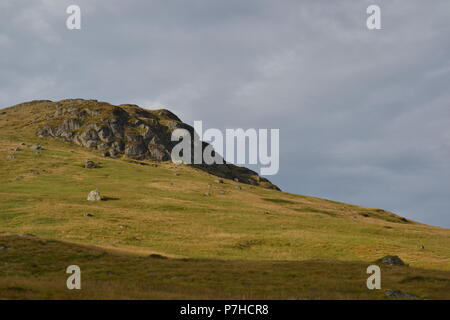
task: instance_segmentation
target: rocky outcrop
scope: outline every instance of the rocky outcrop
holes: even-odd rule
[[[123,105],[115,106],[107,103],[94,100],[71,99],[57,102],[40,101],[47,112],[45,120],[38,123],[37,136],[45,138],[52,138],[74,143],[87,148],[99,150],[103,156],[113,158],[126,157],[138,160],[171,161],[171,151],[178,142],[171,141],[172,131],[178,128],[187,130],[194,137],[194,129],[180,120],[176,115],[167,110],[147,110],[134,105]],[[228,163],[208,165],[203,163],[194,166],[209,173],[222,178],[229,179],[252,185],[259,185],[269,188],[279,190],[279,188],[266,179],[261,177],[253,171],[243,167],[239,167]],[[202,142],[202,149],[206,148],[209,144]]]
[[[393,255],[389,255],[377,260],[381,263],[385,265],[391,265],[389,266],[395,265],[400,266],[404,266],[405,264],[401,258],[397,256]]]

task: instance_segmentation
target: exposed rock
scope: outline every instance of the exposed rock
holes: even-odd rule
[[[85,213],[84,216],[87,217],[94,217],[94,215],[90,213]]]
[[[214,181],[217,183],[223,184],[225,182],[221,179],[218,179]]]
[[[171,141],[172,132],[176,129],[185,129],[194,137],[194,129],[181,121],[178,117],[168,110],[147,110],[134,105],[122,105],[116,106],[103,102],[93,100],[67,99],[58,102],[42,101],[30,102],[22,104],[28,106],[33,105],[42,115],[36,122],[36,134],[42,138],[51,138],[74,143],[78,145],[98,151],[105,157],[118,158],[124,156],[137,160],[170,161],[172,149],[179,141]],[[281,190],[268,180],[259,176],[255,171],[224,162],[223,164],[192,164],[192,166],[224,179],[230,179],[246,184],[259,185],[276,190]],[[200,142],[203,150],[210,145],[205,142]],[[43,148],[36,144],[33,149],[37,151]],[[189,156],[193,160],[193,153]],[[44,109],[46,114],[42,114]]]
[[[87,200],[90,201],[99,201],[103,200],[101,198],[100,192],[97,190],[92,190],[94,191],[90,191],[90,193],[88,195]]]
[[[406,264],[397,256],[389,255],[377,260],[381,263],[387,265],[392,265],[403,266]]]
[[[417,299],[418,297],[414,295],[398,290],[387,289],[385,292],[386,297],[391,298],[396,298],[413,299]]]
[[[99,168],[99,165],[94,162],[95,161],[88,160],[85,162],[85,166],[83,167],[90,169]]]
[[[17,152],[22,151],[22,149],[17,147],[13,149],[16,153]]]
[[[39,151],[44,149],[42,147],[40,144],[34,144],[36,145],[32,145],[31,148],[33,150]]]

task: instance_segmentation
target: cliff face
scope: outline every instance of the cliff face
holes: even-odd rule
[[[115,158],[126,157],[139,160],[170,161],[172,148],[179,142],[171,142],[171,134],[176,128],[186,129],[194,136],[194,129],[181,121],[178,117],[168,110],[147,110],[134,105],[123,105],[115,106],[107,103],[94,100],[70,99],[56,102],[46,101],[34,101],[12,107],[17,108],[28,106],[32,108],[32,113],[41,115],[28,124],[36,127],[36,133],[39,137],[57,139],[67,142],[71,142],[81,146],[100,151],[103,156]],[[272,189],[280,189],[256,173],[246,168],[225,163],[212,165],[200,164],[193,166],[222,178],[233,179],[246,184],[259,185]],[[203,142],[203,148],[209,145]]]

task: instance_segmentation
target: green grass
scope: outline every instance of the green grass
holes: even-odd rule
[[[0,253],[3,262],[0,266],[0,298],[5,299],[181,299],[187,298],[194,299],[385,299],[384,290],[389,289],[401,290],[415,295],[422,299],[449,299],[450,272],[403,267],[382,267],[382,290],[368,290],[365,286],[367,264],[360,262],[342,262],[318,260],[314,261],[227,261],[219,260],[165,259],[131,255],[109,250],[94,248],[49,240],[41,240],[31,237],[0,237],[0,246],[10,246]],[[66,267],[75,264],[81,268],[81,290],[66,290],[66,280],[69,275],[65,273]]]
[[[152,291],[152,297],[186,297],[187,292],[199,297],[239,297],[238,292],[243,288],[231,280],[228,271],[243,283],[250,281],[246,273],[234,274],[234,270],[246,265],[266,273],[267,289],[262,280],[255,280],[255,291],[245,293],[242,297],[359,298],[381,297],[349,288],[357,283],[346,282],[339,275],[335,283],[331,274],[343,271],[345,266],[362,273],[357,285],[365,287],[365,265],[386,255],[398,255],[408,264],[413,275],[406,271],[403,278],[394,281],[416,276],[425,277],[426,281],[412,280],[403,284],[418,287],[412,293],[423,293],[423,297],[435,297],[448,287],[448,282],[431,280],[433,277],[447,279],[446,272],[450,271],[450,230],[425,225],[404,219],[390,212],[316,198],[285,193],[226,180],[224,184],[213,183],[218,178],[189,166],[141,161],[149,165],[141,165],[125,159],[113,159],[100,157],[99,153],[72,144],[35,137],[35,124],[24,126],[38,116],[38,120],[45,116],[46,106],[38,105],[21,107],[0,117],[0,237],[33,233],[38,240],[70,246],[81,245],[88,246],[87,252],[100,253],[90,247],[117,250],[128,257],[132,256],[135,269],[139,269],[148,262],[143,256],[158,254],[177,259],[167,259],[163,268],[181,268],[187,258],[192,272],[189,277],[199,283],[185,281],[178,287],[164,281],[149,283],[152,287],[164,286],[163,292]],[[6,290],[6,297],[71,297],[58,289],[50,274],[42,273],[42,268],[52,268],[51,252],[33,255],[19,250],[13,259],[22,259],[22,265],[14,268],[12,263],[0,276],[1,282],[24,290]],[[111,296],[105,288],[98,297],[92,292],[83,297],[117,298],[121,292],[126,296],[127,280],[136,284],[136,297],[149,297],[148,291],[139,289],[139,279],[147,277],[142,273],[128,277],[119,269],[129,270],[132,266],[119,264],[112,272],[122,274],[122,279],[109,284],[116,287],[116,293]],[[323,278],[317,278],[314,271],[303,270],[300,275],[306,278],[300,292],[294,290],[286,279],[294,275],[297,267],[307,265],[317,260],[324,261],[317,265],[317,273]],[[202,269],[222,275],[224,283],[207,282],[202,288]],[[92,281],[107,289],[110,273],[98,268]],[[97,188],[108,201],[86,202],[88,192]],[[87,160],[93,160],[102,166],[97,169],[85,169],[82,165]],[[40,143],[46,149],[40,153],[30,150],[29,145]],[[39,287],[48,281],[55,292]],[[339,286],[338,292],[330,294],[331,285]],[[221,294],[213,286],[229,288]],[[281,294],[269,294],[276,285]],[[10,241],[23,241],[20,237],[12,237]],[[32,278],[27,272],[27,268],[35,272]],[[35,261],[41,258],[44,267]],[[344,281],[343,288],[338,285],[338,281]],[[23,151],[12,151],[19,146]],[[14,153],[15,159],[6,158]],[[85,217],[86,212],[95,217]],[[5,252],[0,252],[1,262]],[[445,276],[435,275],[441,271]],[[199,271],[195,274],[196,263]]]

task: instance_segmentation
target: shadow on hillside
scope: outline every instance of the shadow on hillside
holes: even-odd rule
[[[102,201],[109,201],[120,200],[120,198],[112,197],[103,196],[102,199]]]

